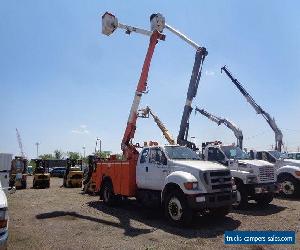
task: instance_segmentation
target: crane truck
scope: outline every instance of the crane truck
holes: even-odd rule
[[[277,177],[278,182],[281,184],[281,192],[284,196],[291,197],[300,194],[300,168],[299,163],[289,161],[284,158],[281,153],[283,142],[283,135],[281,131],[277,125],[274,118],[271,117],[262,107],[257,104],[253,98],[245,89],[239,81],[235,79],[229,70],[225,66],[221,68],[231,80],[238,89],[258,114],[261,114],[267,122],[275,134],[275,150],[269,151],[258,151],[253,154],[256,159],[269,161],[271,163],[275,164]]]
[[[151,60],[155,47],[159,40],[164,40],[165,36],[162,32],[164,27],[170,27],[165,22],[164,17],[160,14],[154,14],[150,16],[151,27],[151,31],[149,31],[126,25],[121,24],[115,16],[107,12],[102,17],[102,30],[103,34],[108,35],[112,34],[116,28],[126,29],[126,33],[136,32],[150,37],[149,47],[146,55],[130,112],[124,135],[122,140],[121,147],[125,160],[117,160],[115,155],[111,155],[109,159],[97,161],[96,165],[91,176],[92,183],[95,183],[95,192],[100,193],[100,197],[106,205],[114,205],[121,197],[136,197],[136,199],[146,205],[158,205],[164,208],[165,214],[169,221],[176,225],[182,225],[190,222],[195,211],[207,211],[216,216],[225,216],[228,212],[235,198],[231,175],[227,168],[217,163],[205,162],[201,161],[196,153],[184,146],[174,145],[161,146],[154,144],[151,146],[144,146],[139,154],[138,148],[141,146],[132,142],[135,132],[139,105],[142,96],[146,89],[147,83],[146,84]],[[174,33],[180,33],[174,29]],[[183,39],[187,38],[182,34]]]
[[[287,160],[283,154],[275,150],[263,151],[257,151],[253,150],[253,157],[257,159],[261,159],[273,163],[276,167],[276,172],[279,185],[280,183],[281,189],[280,194],[286,197],[290,198],[300,196],[300,164],[299,160],[288,159]]]
[[[243,151],[242,145],[243,137],[242,130],[238,128],[235,124],[227,119],[221,118],[211,114],[205,110],[196,107],[194,112],[198,112],[219,125],[223,124],[233,131],[234,134],[237,139],[237,146],[233,145],[223,145],[220,141],[204,143],[202,146],[202,155],[205,160],[214,161],[221,163],[229,168],[237,186],[237,201],[235,206],[240,209],[247,207],[249,200],[255,200],[259,205],[264,206],[270,203],[273,199],[274,194],[277,190],[276,177],[274,165],[266,161],[250,159],[247,153]]]

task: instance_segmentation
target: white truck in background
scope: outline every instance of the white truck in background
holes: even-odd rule
[[[6,249],[7,247],[8,233],[8,208],[7,197],[6,195],[15,191],[15,188],[11,189],[10,190],[9,183],[9,172],[11,167],[12,155],[13,154],[1,153],[0,154],[0,249]]]
[[[300,196],[300,161],[295,159],[287,159],[281,152],[274,150],[268,151],[253,151],[253,158],[267,161],[271,163],[275,164],[278,182],[281,186],[281,194],[286,197],[291,197]]]
[[[222,143],[218,141],[219,142],[211,142],[203,143],[202,147],[203,151],[203,156],[205,160],[217,162],[222,164],[228,167],[235,181],[237,188],[237,201],[235,206],[240,209],[247,207],[248,203],[248,200],[254,200],[261,206],[266,206],[273,200],[274,194],[278,190],[278,186],[276,182],[276,176],[274,164],[272,164],[266,161],[250,159],[247,153],[242,150],[238,147],[233,145],[222,145]]]

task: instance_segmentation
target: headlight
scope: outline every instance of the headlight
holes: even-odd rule
[[[188,190],[197,190],[198,188],[198,182],[186,182],[185,184],[184,182],[184,187]]]
[[[3,228],[7,227],[8,213],[8,212],[7,208],[0,208],[0,229]]]
[[[247,178],[247,182],[246,180],[247,184],[257,183],[257,177],[255,176],[250,176],[248,177]]]

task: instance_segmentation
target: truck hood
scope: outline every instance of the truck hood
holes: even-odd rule
[[[238,164],[239,163],[245,164],[258,167],[267,166],[273,166],[273,164],[263,160],[259,160],[253,159],[255,160],[238,160]]]
[[[300,161],[299,160],[289,159],[284,159],[283,161],[284,165],[295,166],[300,167]]]
[[[188,167],[196,169],[203,171],[210,170],[228,170],[228,168],[218,163],[208,161],[198,160],[172,160],[173,164],[180,167]]]
[[[1,187],[0,190],[0,208],[8,207],[7,206],[7,198],[5,193]]]

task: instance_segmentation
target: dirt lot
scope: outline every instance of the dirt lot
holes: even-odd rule
[[[9,249],[98,249],[102,248],[115,249],[225,249],[234,249],[234,245],[227,246],[223,245],[223,234],[225,230],[295,230],[297,234],[297,243],[291,249],[300,249],[300,200],[292,200],[275,199],[269,208],[258,211],[254,203],[247,211],[230,213],[223,221],[214,220],[204,217],[197,218],[189,228],[181,229],[169,226],[160,210],[148,210],[141,207],[133,200],[126,201],[119,208],[108,208],[104,206],[97,196],[82,195],[80,188],[72,189],[61,188],[62,178],[51,178],[51,189],[34,190],[36,189],[19,190],[9,197],[10,227]],[[246,246],[245,249],[287,249],[286,245],[277,246]],[[33,185],[30,177],[28,186]],[[241,245],[235,248],[240,249]]]

